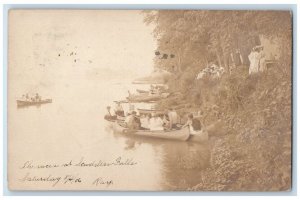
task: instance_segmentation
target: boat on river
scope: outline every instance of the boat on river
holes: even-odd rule
[[[166,112],[162,110],[152,109],[137,109],[140,115],[141,114],[153,114],[151,113],[158,114],[165,114]]]
[[[152,90],[146,90],[136,89],[136,92],[142,94],[150,94],[150,93],[154,94],[152,93],[157,94],[165,93],[168,91],[165,89],[159,89],[158,91]]]
[[[26,106],[39,105],[43,104],[52,103],[52,99],[46,99],[42,100],[33,101],[27,100],[16,100],[17,102],[17,106],[20,107]]]
[[[140,130],[131,130],[127,128],[123,125],[117,122],[115,122],[113,126],[113,132],[116,133],[120,133],[126,135],[132,135],[148,137],[153,138],[166,139],[173,140],[186,141],[188,140],[190,136],[189,129],[188,127],[183,128],[179,130],[163,131],[164,130],[160,131]]]
[[[202,143],[207,142],[209,138],[208,133],[206,130],[203,130],[195,132],[191,133],[190,131],[190,136],[189,141],[197,142]]]
[[[137,92],[140,93],[144,93],[142,94],[149,93],[149,91],[147,90],[136,89]]]
[[[127,97],[127,100],[131,102],[150,102],[157,101],[161,99],[165,98],[169,96],[169,93],[163,93],[161,94],[146,94],[132,95],[132,94]]]

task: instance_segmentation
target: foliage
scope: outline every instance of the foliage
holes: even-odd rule
[[[159,10],[161,11],[150,11],[146,12],[145,19],[145,24],[153,23],[157,26],[154,31],[154,36],[158,39],[158,51],[176,55],[175,59],[162,59],[156,60],[158,66],[169,69],[173,66],[180,72],[189,67],[196,67],[204,68],[203,64],[207,64],[208,61],[214,60],[218,62],[219,66],[222,66],[229,71],[230,58],[230,54],[240,48],[245,61],[251,49],[257,42],[255,40],[258,35],[263,35],[271,39],[278,38],[282,41],[283,48],[281,54],[283,58],[290,58],[291,48],[291,16],[289,12],[266,11],[199,11],[190,10],[180,11]],[[286,59],[285,63],[290,60]]]
[[[211,111],[207,110],[204,114],[205,115],[204,122],[209,124],[219,119],[223,121],[225,125],[222,128],[226,130],[223,135],[211,135],[211,138],[215,138],[214,146],[211,153],[211,166],[202,172],[202,178],[197,186],[193,187],[192,190],[232,190],[269,191],[286,190],[290,189],[291,181],[291,89],[290,78],[283,75],[276,69],[272,69],[266,73],[251,77],[242,75],[238,71],[234,74],[225,78],[211,88],[221,88],[218,93],[205,94],[215,97],[213,103],[218,106],[214,109],[217,115],[213,115]]]
[[[172,66],[176,66],[174,78],[168,82],[172,94],[170,98],[164,100],[158,105],[162,108],[176,107],[182,115],[188,112],[201,110],[203,114],[202,123],[209,126],[218,120],[223,122],[221,127],[210,135],[213,146],[211,153],[210,167],[200,172],[202,177],[198,184],[190,190],[216,190],[233,191],[237,190],[264,191],[289,190],[291,186],[291,17],[289,12],[263,11],[169,11],[163,10],[161,11],[146,11],[145,16],[145,23],[156,23],[154,34],[158,42],[158,49],[161,53],[174,54],[174,59],[156,59],[157,67],[166,69],[171,71]],[[258,42],[254,40],[258,35],[262,35],[281,44],[281,50],[279,62],[271,67],[264,73],[249,76],[247,62],[230,70],[230,54],[238,48],[246,59],[253,46]],[[225,68],[227,72],[221,77],[217,79],[205,78],[200,80],[196,79],[197,73],[206,66],[209,61],[214,61]]]

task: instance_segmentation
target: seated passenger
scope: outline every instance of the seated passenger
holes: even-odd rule
[[[132,112],[133,120],[134,124],[133,122],[133,127],[131,127],[135,130],[137,130],[141,129],[141,123],[139,115],[138,117],[136,111],[134,111]]]
[[[124,111],[122,106],[120,102],[116,102],[115,113],[117,116],[121,116],[124,117],[125,115],[124,116]]]
[[[135,111],[133,111],[130,115],[129,113],[125,119],[126,126],[130,129],[135,130],[141,129],[141,123],[139,117],[137,116]]]
[[[201,128],[201,123],[198,119],[194,119],[193,114],[189,114],[188,117],[188,119],[186,123],[183,127],[189,126],[190,132],[191,134],[195,134],[197,132],[201,131],[202,127]]]
[[[30,99],[28,93],[27,93],[25,97],[28,102]]]
[[[41,102],[41,97],[37,92],[35,96],[35,101],[39,102],[40,100]]]
[[[170,130],[170,122],[169,118],[167,114],[164,114],[163,117],[163,126],[165,130]]]
[[[157,131],[164,130],[163,125],[163,121],[157,114],[153,116],[150,120],[149,126],[151,131]]]
[[[170,122],[169,129],[178,129],[177,126],[178,120],[179,122],[179,117],[177,113],[174,108],[170,108],[172,109],[169,109],[168,114],[169,120]]]
[[[112,115],[111,112],[111,107],[109,106],[107,106],[107,109],[108,113],[104,116],[104,120],[105,119],[109,121],[113,121],[117,119],[117,116],[116,115]]]
[[[142,117],[141,120],[141,128],[145,129],[149,129],[149,124],[150,122],[149,121],[151,117],[151,115],[149,114],[147,115]]]

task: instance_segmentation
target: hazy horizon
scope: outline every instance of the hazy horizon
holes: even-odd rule
[[[39,90],[39,85],[60,87],[60,82],[70,81],[73,79],[96,79],[102,80],[106,79],[123,78],[131,79],[146,75],[153,70],[153,60],[156,43],[152,35],[152,27],[144,25],[142,11],[134,10],[113,11],[111,10],[75,10],[54,10],[37,10],[33,12],[30,10],[23,10],[21,11],[15,11],[9,15],[9,20],[15,23],[10,23],[9,54],[9,77],[15,88],[27,90]],[[17,58],[19,59],[11,59],[11,57]]]

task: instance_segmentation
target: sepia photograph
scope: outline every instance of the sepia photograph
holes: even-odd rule
[[[288,10],[117,10],[59,9],[10,9],[8,15],[8,64],[7,71],[8,149],[7,174],[9,191],[124,191],[249,192],[267,192],[292,191],[292,96],[293,12]]]

